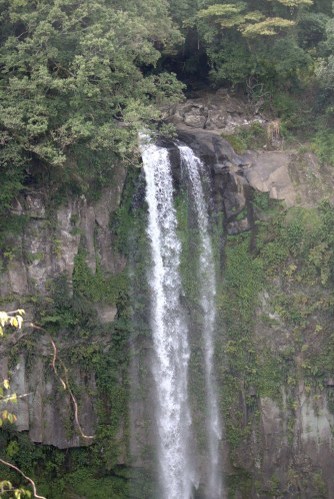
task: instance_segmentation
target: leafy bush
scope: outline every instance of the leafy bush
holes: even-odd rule
[[[319,157],[322,162],[330,164],[334,166],[334,131],[330,129],[320,129],[316,134],[314,138],[312,143],[312,147],[314,151]]]
[[[267,140],[266,131],[265,127],[259,123],[254,123],[249,126],[241,127],[232,135],[224,135],[224,137],[231,145],[238,154],[242,154],[248,149],[254,149],[259,148],[266,144]]]

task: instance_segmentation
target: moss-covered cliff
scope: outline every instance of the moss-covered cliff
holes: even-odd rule
[[[180,106],[172,118],[177,124],[180,138],[190,144],[207,164],[207,188],[219,288],[216,360],[220,406],[224,422],[224,435],[221,447],[225,480],[230,498],[269,497],[333,497],[332,454],[332,429],[334,422],[334,345],[331,331],[333,295],[333,238],[334,216],[331,172],[304,148],[283,150],[281,141],[273,144],[260,129],[250,128],[243,104],[225,100],[218,96],[221,108],[207,98],[187,108]],[[0,433],[3,454],[36,480],[40,492],[50,498],[155,497],[155,460],[150,367],[151,343],[148,321],[146,214],[143,179],[138,168],[126,172],[119,169],[95,201],[73,196],[56,203],[41,190],[28,193],[17,199],[3,237],[1,285],[2,308],[11,309],[19,305],[27,310],[28,319],[47,330],[25,329],[22,335],[10,335],[1,343],[1,375],[12,379],[12,389],[24,395],[17,407],[19,434],[10,426]],[[200,374],[204,357],[198,334],[198,291],[194,258],[197,236],[177,154],[170,145],[173,160],[180,239],[183,245],[182,270],[185,304],[192,324],[190,378],[190,392],[197,432],[197,450],[203,464],[207,451],[199,429],[203,427],[204,389]],[[53,352],[50,337],[56,342],[59,356],[68,370],[68,380],[79,406],[79,419],[84,433],[95,437],[87,440],[80,435],[68,389],[64,390],[50,364]],[[242,140],[255,141],[258,151],[237,154],[221,135],[227,123],[233,141],[243,120],[247,121]],[[199,117],[211,116],[211,131]],[[17,481],[15,474],[2,468],[0,472]]]

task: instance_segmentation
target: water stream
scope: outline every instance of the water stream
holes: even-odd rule
[[[176,217],[173,205],[173,189],[170,163],[167,150],[152,144],[147,144],[141,148],[146,179],[146,199],[149,209],[147,232],[150,240],[152,263],[151,273],[149,277],[151,290],[151,324],[155,353],[153,371],[156,386],[157,402],[156,421],[158,429],[158,456],[160,468],[160,479],[163,499],[190,499],[195,475],[190,454],[190,431],[191,419],[188,398],[187,380],[190,351],[188,341],[188,330],[184,312],[180,304],[181,280],[179,271],[181,246],[176,234]]]
[[[214,260],[210,235],[208,215],[200,174],[203,169],[203,165],[188,146],[179,146],[183,166],[187,172],[191,186],[191,190],[196,211],[200,242],[199,255],[199,292],[203,318],[202,327],[202,334],[205,364],[204,366],[206,395],[208,444],[209,456],[207,463],[207,474],[208,478],[207,493],[208,497],[214,499],[221,498],[223,493],[222,484],[219,445],[222,436],[221,424],[219,414],[216,384],[214,374],[214,335],[216,323],[216,282]]]
[[[157,408],[155,416],[158,433],[157,446],[160,471],[161,497],[165,499],[190,499],[197,482],[195,463],[192,454],[191,414],[188,392],[188,368],[190,356],[188,323],[180,299],[182,292],[180,269],[181,244],[177,236],[177,223],[173,200],[173,189],[171,167],[167,149],[147,142],[142,147],[142,154],[146,183],[146,199],[148,206],[148,224],[147,233],[149,237],[152,261],[149,278],[151,293],[151,323],[154,351],[153,371],[156,389]],[[216,309],[215,305],[216,285],[213,252],[210,238],[207,208],[201,182],[202,163],[187,146],[179,146],[182,165],[187,172],[194,206],[199,234],[198,291],[203,320],[201,328],[204,357],[203,375],[205,379],[206,401],[206,427],[208,456],[207,461],[206,498],[211,499],[222,499],[223,493],[219,452],[219,444],[221,437],[221,429],[214,372],[214,336],[216,321]]]

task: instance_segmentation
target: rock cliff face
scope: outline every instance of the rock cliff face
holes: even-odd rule
[[[323,198],[333,199],[332,189],[333,181],[330,169],[320,165],[315,155],[309,152],[305,152],[290,148],[284,144],[284,139],[279,135],[273,137],[270,133],[270,127],[272,123],[269,118],[254,113],[248,104],[239,99],[233,98],[224,89],[189,100],[184,104],[175,106],[166,113],[166,118],[176,126],[180,139],[186,141],[204,161],[209,161],[214,164],[215,174],[230,173],[235,177],[235,181],[247,184],[254,189],[261,192],[268,192],[272,199],[284,200],[285,206],[289,207],[297,205],[306,206],[316,205]],[[254,146],[242,154],[236,154],[226,139],[241,130],[247,130],[255,124],[263,128],[264,133],[261,148],[254,151]]]
[[[283,276],[289,272],[283,267],[275,270],[270,287],[263,290],[259,297],[255,320],[248,341],[257,350],[256,357],[261,357],[250,366],[255,370],[258,362],[269,353],[275,358],[290,348],[294,352],[289,360],[293,365],[291,378],[287,377],[277,385],[278,393],[270,397],[256,391],[253,386],[248,386],[247,376],[241,381],[242,387],[234,411],[241,411],[240,426],[251,432],[234,452],[226,437],[225,450],[230,447],[230,461],[225,465],[231,477],[241,469],[258,480],[258,486],[250,485],[235,487],[235,497],[267,497],[272,495],[282,497],[334,497],[334,483],[331,468],[334,462],[332,429],[334,415],[329,406],[332,395],[331,381],[323,379],[318,387],[310,387],[310,381],[305,372],[305,361],[303,349],[313,348],[307,332],[302,333],[304,344],[300,351],[292,338],[298,328],[288,325],[284,318],[285,310],[275,308],[275,296],[285,294],[288,300],[300,295],[302,287],[305,300],[317,293],[315,284],[306,287],[301,276],[291,277],[288,287]],[[255,193],[267,193],[269,199],[281,201],[285,213],[296,210],[311,210],[319,205],[324,199],[333,204],[333,177],[326,165],[321,165],[313,153],[284,147],[284,140],[273,141],[266,136],[262,147],[255,151],[248,150],[241,154],[236,154],[227,140],[229,135],[256,122],[266,129],[269,121],[262,117],[250,116],[247,106],[223,93],[218,93],[189,101],[171,112],[169,119],[176,125],[180,139],[188,144],[206,164],[211,166],[214,190],[215,212],[223,212],[225,233],[231,235],[247,231],[252,232],[250,250],[256,238],[256,220],[266,220],[268,216],[254,202]],[[316,308],[309,318],[310,323],[326,324],[330,320],[327,312]],[[254,409],[254,403],[259,417],[257,424],[253,423],[251,413]],[[276,376],[274,370],[265,374],[269,379]],[[263,321],[263,316],[268,317],[269,324]],[[294,263],[290,260],[291,269],[295,270]],[[233,343],[233,337],[226,340]],[[222,376],[222,385],[226,382]]]
[[[169,116],[170,121],[176,125],[179,138],[188,144],[205,163],[211,165],[212,174],[214,178],[216,201],[220,198],[222,206],[217,208],[224,211],[228,232],[232,234],[242,230],[250,230],[250,219],[243,219],[236,224],[235,220],[246,206],[246,200],[250,191],[267,193],[271,199],[282,201],[287,208],[298,206],[308,207],[315,206],[324,198],[333,200],[333,180],[328,168],[321,166],[315,155],[309,152],[299,152],[295,149],[275,150],[279,144],[274,144],[274,149],[271,141],[264,143],[262,148],[256,151],[248,150],[241,154],[236,154],[229,142],[221,135],[237,130],[240,126],[245,129],[254,123],[259,123],[258,118],[252,119],[247,115],[247,109],[239,101],[238,112],[228,106],[224,100],[218,99],[217,95],[213,104],[207,103],[207,99],[196,99],[195,103],[189,103],[175,110],[175,114]],[[212,115],[216,118],[210,120],[210,131],[203,126],[203,120],[194,119],[200,116]],[[261,119],[262,127],[266,128],[266,121]],[[225,117],[220,121],[217,116]],[[188,111],[182,113],[183,107]]]
[[[75,259],[81,250],[84,254],[87,267],[95,274],[97,262],[106,274],[119,274],[125,267],[125,259],[114,248],[109,224],[111,216],[119,206],[126,175],[125,169],[116,168],[113,177],[113,187],[105,188],[96,202],[88,202],[84,196],[68,199],[60,206],[50,208],[46,192],[32,192],[17,201],[12,211],[24,220],[24,227],[22,231],[18,230],[6,244],[13,243],[10,252],[5,253],[6,268],[1,273],[0,294],[7,310],[24,308],[26,312],[25,324],[35,321],[36,303],[41,300],[47,304],[52,288],[52,282],[62,275],[70,296],[72,293]],[[32,329],[27,333],[15,334],[2,342],[0,353],[1,379],[11,379],[11,390],[23,397],[19,399],[18,404],[6,408],[17,414],[18,419],[16,424],[19,431],[28,431],[32,441],[64,448],[86,445],[90,441],[81,437],[71,423],[73,408],[69,393],[64,391],[51,366],[53,348],[48,333]],[[80,408],[80,421],[84,435],[94,435],[96,422],[96,412],[94,406],[96,388],[94,371],[86,372],[78,367],[71,365],[71,376],[80,390],[78,401]],[[115,303],[95,303],[100,323],[111,323],[118,312]],[[14,348],[21,336],[31,337],[33,342],[33,358],[27,366],[27,355],[18,348],[14,356],[9,354],[9,350]],[[59,355],[73,345],[73,338],[59,338]],[[36,334],[39,339],[35,344]],[[59,324],[60,332],[63,324]]]
[[[247,321],[245,336],[248,342],[238,346],[234,337],[222,333],[219,356],[222,408],[225,412],[226,432],[223,443],[225,475],[233,498],[262,497],[334,497],[333,460],[333,433],[334,418],[332,407],[333,380],[329,377],[315,385],[310,382],[311,364],[308,355],[325,345],[318,335],[329,329],[332,318],[327,298],[331,291],[328,286],[321,292],[319,282],[308,277],[305,283],[301,268],[291,258],[272,269],[267,262],[281,258],[268,252],[263,265],[272,277],[258,291],[254,283],[254,308],[250,321],[243,310],[235,312]],[[176,125],[179,139],[190,145],[209,167],[212,183],[212,214],[222,214],[221,253],[224,253],[227,237],[250,233],[250,252],[261,251],[257,248],[258,220],[269,224],[270,214],[253,200],[261,193],[270,200],[279,201],[282,211],[316,208],[323,199],[333,202],[333,179],[327,168],[321,165],[312,153],[285,148],[281,139],[266,138],[260,148],[237,154],[226,138],[256,123],[265,130],[268,120],[251,112],[246,104],[221,91],[190,100],[166,112],[166,118]],[[84,196],[65,199],[59,207],[51,207],[45,192],[30,192],[17,201],[12,211],[24,221],[24,228],[8,236],[7,247],[3,254],[4,267],[1,276],[0,295],[6,310],[24,306],[28,322],[35,322],[37,303],[52,300],[52,283],[61,276],[66,284],[69,300],[73,293],[73,276],[78,255],[83,255],[85,268],[94,276],[100,272],[107,277],[120,276],[128,263],[116,248],[109,221],[120,205],[126,174],[123,169],[116,167],[111,187],[104,189],[96,202],[89,202]],[[52,445],[61,449],[84,446],[92,441],[83,438],[74,426],[72,397],[62,387],[50,365],[54,353],[49,334],[32,331],[16,333],[2,343],[0,351],[1,377],[11,379],[11,389],[24,396],[12,410],[18,414],[17,429],[28,432],[32,442]],[[94,436],[97,426],[97,395],[94,363],[85,368],[74,363],[68,366],[76,391],[82,432]],[[138,398],[133,400],[130,412],[143,447],[149,447],[150,432],[147,428],[148,412]],[[103,301],[96,298],[93,305],[97,324],[112,324],[119,314],[116,300]],[[117,440],[121,443],[112,459],[113,464],[130,464],[125,451],[128,437],[121,420],[116,425]],[[282,305],[284,296],[292,302],[296,296],[305,309],[303,325],[287,315],[288,304]],[[81,340],[62,335],[60,323],[57,341],[60,357]],[[138,366],[129,371],[137,391],[143,390],[139,373],[144,367],[137,362],[135,347],[127,345]],[[234,372],[233,359],[236,363],[232,396],[228,400],[225,388],[227,376]],[[235,351],[241,346],[253,360],[243,367]],[[98,343],[108,350],[108,334],[88,339],[92,347]],[[152,460],[151,450],[146,449],[145,458],[138,459],[136,464],[149,467]],[[221,298],[224,303],[240,292],[240,296],[248,292],[240,288],[229,291]],[[228,271],[228,245],[223,256],[222,276]],[[269,230],[262,238],[273,248],[275,237]],[[319,247],[308,259],[321,255],[326,260],[324,247]],[[136,455],[142,452],[133,440],[130,446]],[[29,345],[29,335],[38,335],[38,340]],[[267,378],[256,377],[261,368]],[[223,315],[222,323],[235,320]],[[242,261],[236,259],[237,264],[243,273]],[[230,308],[238,308],[237,297]],[[19,348],[21,336],[27,342]],[[283,359],[286,364],[275,363],[277,358]],[[106,402],[105,412],[113,411]],[[140,346],[149,352],[149,345]],[[244,245],[239,239],[236,247]]]

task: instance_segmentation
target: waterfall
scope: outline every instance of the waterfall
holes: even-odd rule
[[[216,306],[215,302],[216,290],[216,283],[214,261],[211,241],[209,233],[208,213],[202,186],[200,173],[203,168],[201,161],[197,158],[188,146],[179,146],[182,164],[186,170],[189,178],[193,200],[195,207],[200,240],[199,257],[199,286],[200,302],[203,313],[202,333],[204,350],[205,369],[205,381],[207,405],[207,425],[209,458],[207,464],[207,474],[208,478],[207,495],[210,499],[218,499],[223,497],[223,491],[221,467],[219,452],[219,444],[222,434],[218,405],[217,392],[214,374],[214,334],[216,322]]]
[[[161,494],[164,499],[189,499],[192,494],[192,488],[195,478],[190,449],[190,432],[191,418],[188,399],[187,378],[190,353],[188,341],[188,330],[185,315],[180,303],[181,287],[181,280],[179,271],[181,246],[176,234],[176,217],[173,205],[173,191],[171,169],[167,150],[146,142],[142,147],[143,166],[146,178],[146,199],[149,211],[147,232],[150,240],[152,264],[151,273],[149,277],[151,292],[151,325],[153,336],[154,349],[153,374],[155,379],[157,404],[156,419],[158,434],[158,458],[160,469]]]
[[[188,341],[188,325],[180,299],[182,292],[180,271],[181,245],[177,235],[177,223],[173,200],[173,188],[170,162],[167,149],[151,144],[146,138],[146,143],[141,145],[144,171],[146,180],[146,199],[148,206],[148,234],[151,252],[151,265],[149,278],[151,301],[151,325],[154,351],[153,372],[156,389],[156,401],[155,418],[157,426],[157,447],[160,472],[161,496],[165,499],[190,499],[197,479],[192,455],[191,414],[188,392],[188,368],[190,356],[190,349]],[[182,168],[186,171],[199,234],[198,293],[202,319],[201,330],[204,363],[203,372],[206,395],[206,422],[207,448],[206,495],[207,499],[220,499],[224,497],[219,446],[222,435],[214,370],[214,336],[216,324],[216,283],[213,251],[209,231],[208,213],[201,181],[203,165],[188,146],[179,145]]]

